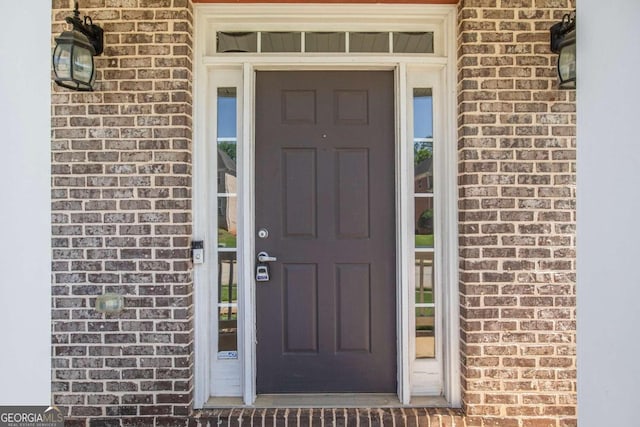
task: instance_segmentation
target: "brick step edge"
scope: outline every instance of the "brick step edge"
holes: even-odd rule
[[[196,412],[189,422],[189,427],[237,427],[244,426],[285,427],[319,427],[400,426],[451,427],[468,427],[462,410],[431,408],[346,408],[300,409],[294,408],[276,409],[239,408],[235,409],[205,410]]]

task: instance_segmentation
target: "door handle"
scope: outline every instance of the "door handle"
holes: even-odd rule
[[[268,256],[270,255],[266,252],[262,251],[263,252],[259,252],[257,256],[258,262],[263,263],[277,261],[277,259],[276,257]]]

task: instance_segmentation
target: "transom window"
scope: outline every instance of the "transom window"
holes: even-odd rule
[[[306,32],[296,31],[282,32],[266,31],[238,32],[218,31],[216,37],[216,53],[390,53],[434,54],[434,32]]]

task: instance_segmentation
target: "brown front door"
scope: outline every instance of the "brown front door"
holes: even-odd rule
[[[394,81],[392,72],[362,71],[297,72],[258,72],[256,87],[256,252],[264,251],[278,259],[269,263],[270,281],[256,282],[257,338],[257,393],[370,392],[396,392],[396,284],[395,265]]]

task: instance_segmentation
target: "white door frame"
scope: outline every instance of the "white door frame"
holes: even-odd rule
[[[410,331],[412,322],[409,310],[413,270],[412,211],[413,174],[405,172],[413,167],[406,121],[408,100],[407,77],[411,70],[422,70],[437,74],[442,84],[442,115],[444,119],[439,137],[450,149],[444,154],[446,163],[456,164],[455,43],[455,7],[418,5],[331,5],[329,13],[326,6],[310,5],[235,5],[196,5],[196,47],[194,81],[194,127],[193,184],[194,240],[205,240],[207,263],[194,267],[195,343],[195,388],[194,407],[202,408],[211,395],[211,374],[212,352],[210,343],[216,332],[212,327],[214,312],[211,301],[213,284],[209,277],[217,277],[215,254],[217,235],[210,231],[208,218],[215,207],[210,187],[215,185],[208,173],[212,156],[209,148],[216,140],[209,122],[215,123],[211,99],[215,88],[211,85],[214,70],[233,70],[242,78],[238,101],[242,106],[241,128],[238,133],[238,170],[244,171],[238,178],[238,210],[244,213],[238,220],[240,232],[238,237],[239,289],[238,347],[241,365],[239,393],[234,392],[248,407],[254,403],[256,396],[255,296],[252,266],[255,253],[254,228],[254,120],[255,71],[267,70],[395,70],[396,122],[396,246],[398,290],[397,301],[398,396],[401,404],[411,404],[411,368],[413,363]],[[215,28],[237,28],[287,30],[294,25],[300,30],[300,21],[315,22],[315,30],[321,21],[324,29],[329,30],[350,21],[348,29],[369,29],[374,24],[387,30],[394,21],[403,28],[425,22],[437,29],[435,40],[437,56],[383,54],[367,55],[343,55],[215,54],[210,49],[215,40]],[[460,406],[458,333],[444,334],[444,351],[449,359],[445,365],[443,394],[449,406]],[[443,296],[443,306],[447,313],[447,330],[458,330],[458,304],[455,289]],[[441,269],[457,287],[457,247],[455,242],[442,250],[447,251],[443,258],[451,260]],[[455,196],[443,201],[443,210],[453,217],[443,222],[441,233],[455,233],[456,210]],[[445,188],[445,192],[455,195],[456,171],[454,167],[438,178],[454,188]],[[352,24],[349,15],[357,16],[359,24]]]

